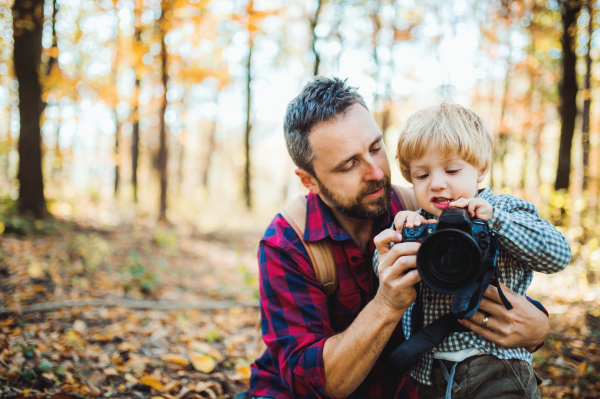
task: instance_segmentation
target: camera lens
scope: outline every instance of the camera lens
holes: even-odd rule
[[[476,242],[472,237],[461,231],[453,229],[437,230],[423,242],[417,254],[417,267],[424,282],[433,289],[442,293],[451,294],[459,292],[476,280],[480,271],[481,259],[481,254]]]
[[[431,253],[428,260],[432,273],[440,280],[447,283],[452,283],[461,281],[472,269],[472,261],[469,249],[462,240],[450,237],[442,241],[434,243]]]

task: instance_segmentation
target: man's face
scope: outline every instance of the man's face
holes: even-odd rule
[[[472,165],[457,155],[444,157],[439,151],[435,150],[429,152],[419,160],[410,161],[410,173],[417,202],[423,209],[431,214],[439,217],[444,209],[449,208],[449,203],[460,198],[474,198],[477,194],[479,184],[485,179],[486,171],[479,171]]]
[[[363,219],[375,218],[385,213],[389,209],[391,198],[391,173],[381,132],[369,112],[359,104],[354,104],[342,115],[333,120],[319,124],[308,134],[311,146],[316,155],[314,166],[317,184],[316,192],[332,208],[344,215],[352,218]]]

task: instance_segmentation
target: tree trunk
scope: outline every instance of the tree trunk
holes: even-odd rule
[[[43,107],[38,71],[41,62],[42,46],[43,8],[45,0],[16,0],[12,8],[14,37],[14,49],[13,59],[15,72],[19,86],[18,90],[20,119],[21,124],[18,147],[19,157],[19,169],[17,177],[20,183],[18,204],[20,213],[31,212],[37,219],[47,216],[42,169],[42,159],[40,125],[40,118]]]
[[[159,221],[166,221],[167,193],[167,160],[168,160],[165,116],[167,105],[167,99],[166,95],[167,91],[168,77],[167,62],[168,60],[165,39],[166,32],[165,25],[165,16],[166,8],[163,6],[159,24],[160,24],[161,66],[162,82],[164,90],[163,89],[162,103],[160,113],[160,134],[159,141],[160,145],[158,155],[158,164],[160,180],[160,194]]]
[[[186,142],[185,132],[182,132],[180,137],[177,141],[179,144],[179,153],[177,169],[177,195],[181,195],[182,191],[183,181],[184,172],[183,172],[185,160],[184,161],[185,153],[185,140]]]
[[[250,150],[251,116],[251,67],[253,43],[252,37],[249,42],[249,50],[247,62],[246,100],[247,110],[247,117],[245,135],[245,155],[244,188],[244,193],[246,205],[249,210],[252,206],[250,172],[251,167]]]
[[[139,101],[140,83],[138,71],[135,71],[136,76],[135,83],[135,106],[133,112],[133,124],[132,135],[131,150],[132,172],[132,179],[131,179],[133,191],[133,199],[137,204],[138,198],[138,181],[137,176],[139,153],[139,142],[140,138],[139,131]],[[141,43],[141,29],[138,25],[135,29],[136,44]]]
[[[120,131],[119,120],[117,113],[117,109],[116,105],[114,110],[115,116],[115,145],[114,150],[115,170],[114,193],[115,197],[117,196],[119,187],[120,179],[120,170],[119,147],[119,135]],[[116,50],[115,58],[115,62],[113,70],[113,79],[116,88],[118,83],[118,77],[117,73],[118,63],[118,54],[119,36],[118,17],[117,17]],[[115,104],[118,104],[118,95],[119,94],[115,93]]]
[[[508,137],[505,126],[506,111],[510,89],[510,80],[512,71],[512,67],[507,58],[507,70],[504,83],[504,88],[501,106],[499,124],[499,130],[494,153],[495,153],[495,161],[494,163],[496,167],[500,166],[501,170],[501,178],[495,182],[500,184],[499,192],[503,189],[506,183],[506,176],[504,163],[507,149],[507,141]]]
[[[209,135],[208,149],[206,153],[206,157],[205,166],[202,175],[202,184],[206,193],[208,190],[208,180],[209,172],[212,160],[212,156],[215,148],[217,126],[216,115],[213,121]]]
[[[583,189],[587,189],[590,175],[589,170],[590,136],[590,119],[591,97],[591,79],[592,61],[590,52],[593,32],[594,6],[595,1],[590,0],[587,7],[589,15],[588,32],[588,45],[585,57],[586,68],[583,97],[584,98],[582,120],[582,134],[581,138],[582,142],[583,160]]]
[[[559,93],[560,101],[559,112],[561,120],[561,132],[557,171],[555,185],[555,190],[568,189],[570,182],[571,160],[571,151],[577,113],[577,106],[576,99],[578,88],[577,84],[576,67],[577,57],[573,50],[573,29],[576,29],[576,22],[577,16],[581,8],[581,4],[577,2],[568,1],[564,3],[562,14],[562,24],[563,28],[562,43],[562,57],[563,73],[562,80],[559,86]]]
[[[314,18],[310,20],[310,27],[312,34],[312,43],[311,47],[315,58],[313,69],[313,76],[317,76],[319,74],[320,58],[319,54],[316,48],[317,36],[315,30],[318,23],[322,4],[322,0],[318,0],[317,5],[317,9],[315,13]]]

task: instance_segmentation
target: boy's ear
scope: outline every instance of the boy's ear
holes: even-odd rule
[[[309,191],[315,195],[318,195],[320,192],[320,190],[316,180],[311,174],[306,171],[302,169],[298,168],[299,169],[295,169],[295,174],[300,178],[301,182]]]
[[[485,179],[489,170],[490,169],[485,169],[480,171],[479,170],[478,175],[477,182],[480,183],[482,183]]]

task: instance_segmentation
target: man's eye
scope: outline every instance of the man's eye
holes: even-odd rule
[[[377,153],[381,150],[381,146],[371,149],[371,152],[376,153]]]
[[[348,162],[350,163],[342,169],[340,170],[343,172],[347,172],[351,170],[354,166],[355,162],[354,161],[350,161],[352,162]]]

